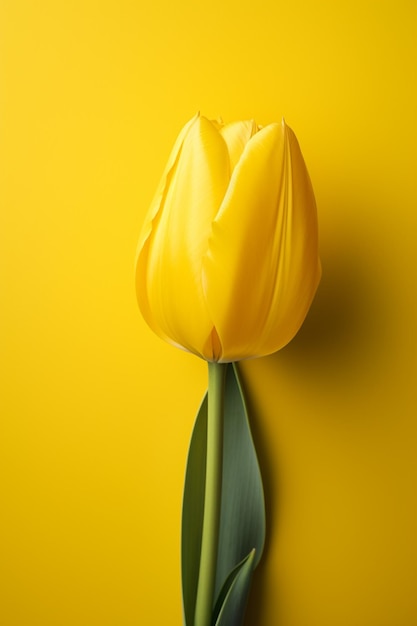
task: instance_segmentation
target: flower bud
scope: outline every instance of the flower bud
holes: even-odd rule
[[[162,338],[209,361],[229,362],[273,353],[288,343],[298,331],[312,302],[321,274],[318,247],[317,211],[310,179],[295,135],[284,122],[260,127],[253,121],[239,121],[224,125],[197,115],[182,130],[175,144],[156,194],[145,221],[139,241],[136,265],[136,283],[139,306],[148,325]]]

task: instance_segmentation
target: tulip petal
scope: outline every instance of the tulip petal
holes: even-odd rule
[[[301,327],[311,305],[321,277],[321,264],[319,259],[317,210],[311,181],[296,137],[290,128],[286,127],[285,137],[286,163],[284,182],[285,182],[285,193],[281,201],[281,210],[286,211],[289,219],[283,234],[284,238],[279,254],[278,268],[281,273],[277,278],[272,301],[264,328],[264,335],[266,340],[265,351],[269,342],[278,346],[274,351],[286,345],[295,335]]]
[[[184,140],[192,126],[199,117],[198,112],[182,129],[178,136],[172,149],[169,158],[152,202],[148,210],[139,238],[137,249],[137,254],[139,254],[145,242],[148,238],[152,230],[152,224],[164,201],[164,195],[169,182],[172,170],[176,167],[179,155],[181,151]]]
[[[241,156],[245,147],[249,140],[257,131],[257,126],[255,120],[249,120],[245,121],[238,121],[227,124],[220,128],[220,132],[226,142],[229,153],[231,167],[231,171],[233,171]]]
[[[216,360],[213,350],[219,351],[217,335],[213,334],[213,327],[206,304],[202,284],[202,259],[206,252],[212,222],[224,197],[230,178],[230,162],[226,144],[214,125],[203,117],[199,117],[190,126],[168,172],[157,207],[152,214],[151,226],[137,259],[137,274],[138,300],[145,319],[154,331],[163,338],[209,359]]]
[[[290,341],[303,321],[314,294],[319,278],[317,243],[317,219],[313,192],[298,144],[291,130],[283,125],[271,124],[254,135],[247,144],[233,173],[227,194],[214,221],[207,254],[204,263],[205,291],[209,310],[223,348],[221,360],[226,361],[272,353]]]

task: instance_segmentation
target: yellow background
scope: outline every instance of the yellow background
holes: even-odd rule
[[[179,128],[197,111],[226,120],[253,117],[261,124],[284,118],[297,134],[310,171],[318,202],[323,279],[307,321],[291,344],[275,356],[244,364],[244,377],[255,418],[253,427],[265,480],[269,530],[266,556],[256,575],[247,618],[248,626],[416,626],[416,430],[415,426],[416,342],[416,4],[415,0],[272,1],[181,2],[129,0],[2,0],[0,6],[0,290],[1,408],[0,626],[181,626],[179,550],[181,500],[186,453],[195,413],[207,382],[204,362],[164,344],[145,326],[135,303],[133,271],[136,242],[142,221]]]

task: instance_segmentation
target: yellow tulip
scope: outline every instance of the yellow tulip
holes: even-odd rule
[[[321,274],[318,247],[317,211],[310,179],[295,135],[284,122],[260,127],[253,121],[241,121],[225,124],[197,115],[186,124],[176,141],[155,197],[148,212],[139,241],[136,265],[136,283],[139,306],[146,322],[162,338],[209,361],[226,362],[267,355],[280,349],[294,337],[303,322],[313,299]]]

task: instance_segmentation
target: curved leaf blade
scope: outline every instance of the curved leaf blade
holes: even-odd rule
[[[250,586],[253,570],[255,566],[255,550],[252,550],[249,554],[233,571],[228,577],[220,594],[214,611],[213,622],[214,626],[241,626],[244,617]]]
[[[255,548],[254,567],[258,564],[261,557],[265,540],[265,507],[263,486],[256,452],[251,434],[247,408],[239,376],[237,365],[233,364],[228,370],[226,380],[225,403],[222,497],[220,531],[215,596],[217,596],[231,570]]]
[[[183,499],[182,518],[181,560],[182,566],[182,588],[184,621],[187,626],[193,626],[199,572],[204,508],[207,437],[207,394],[206,394],[199,409],[192,434],[188,455]]]

